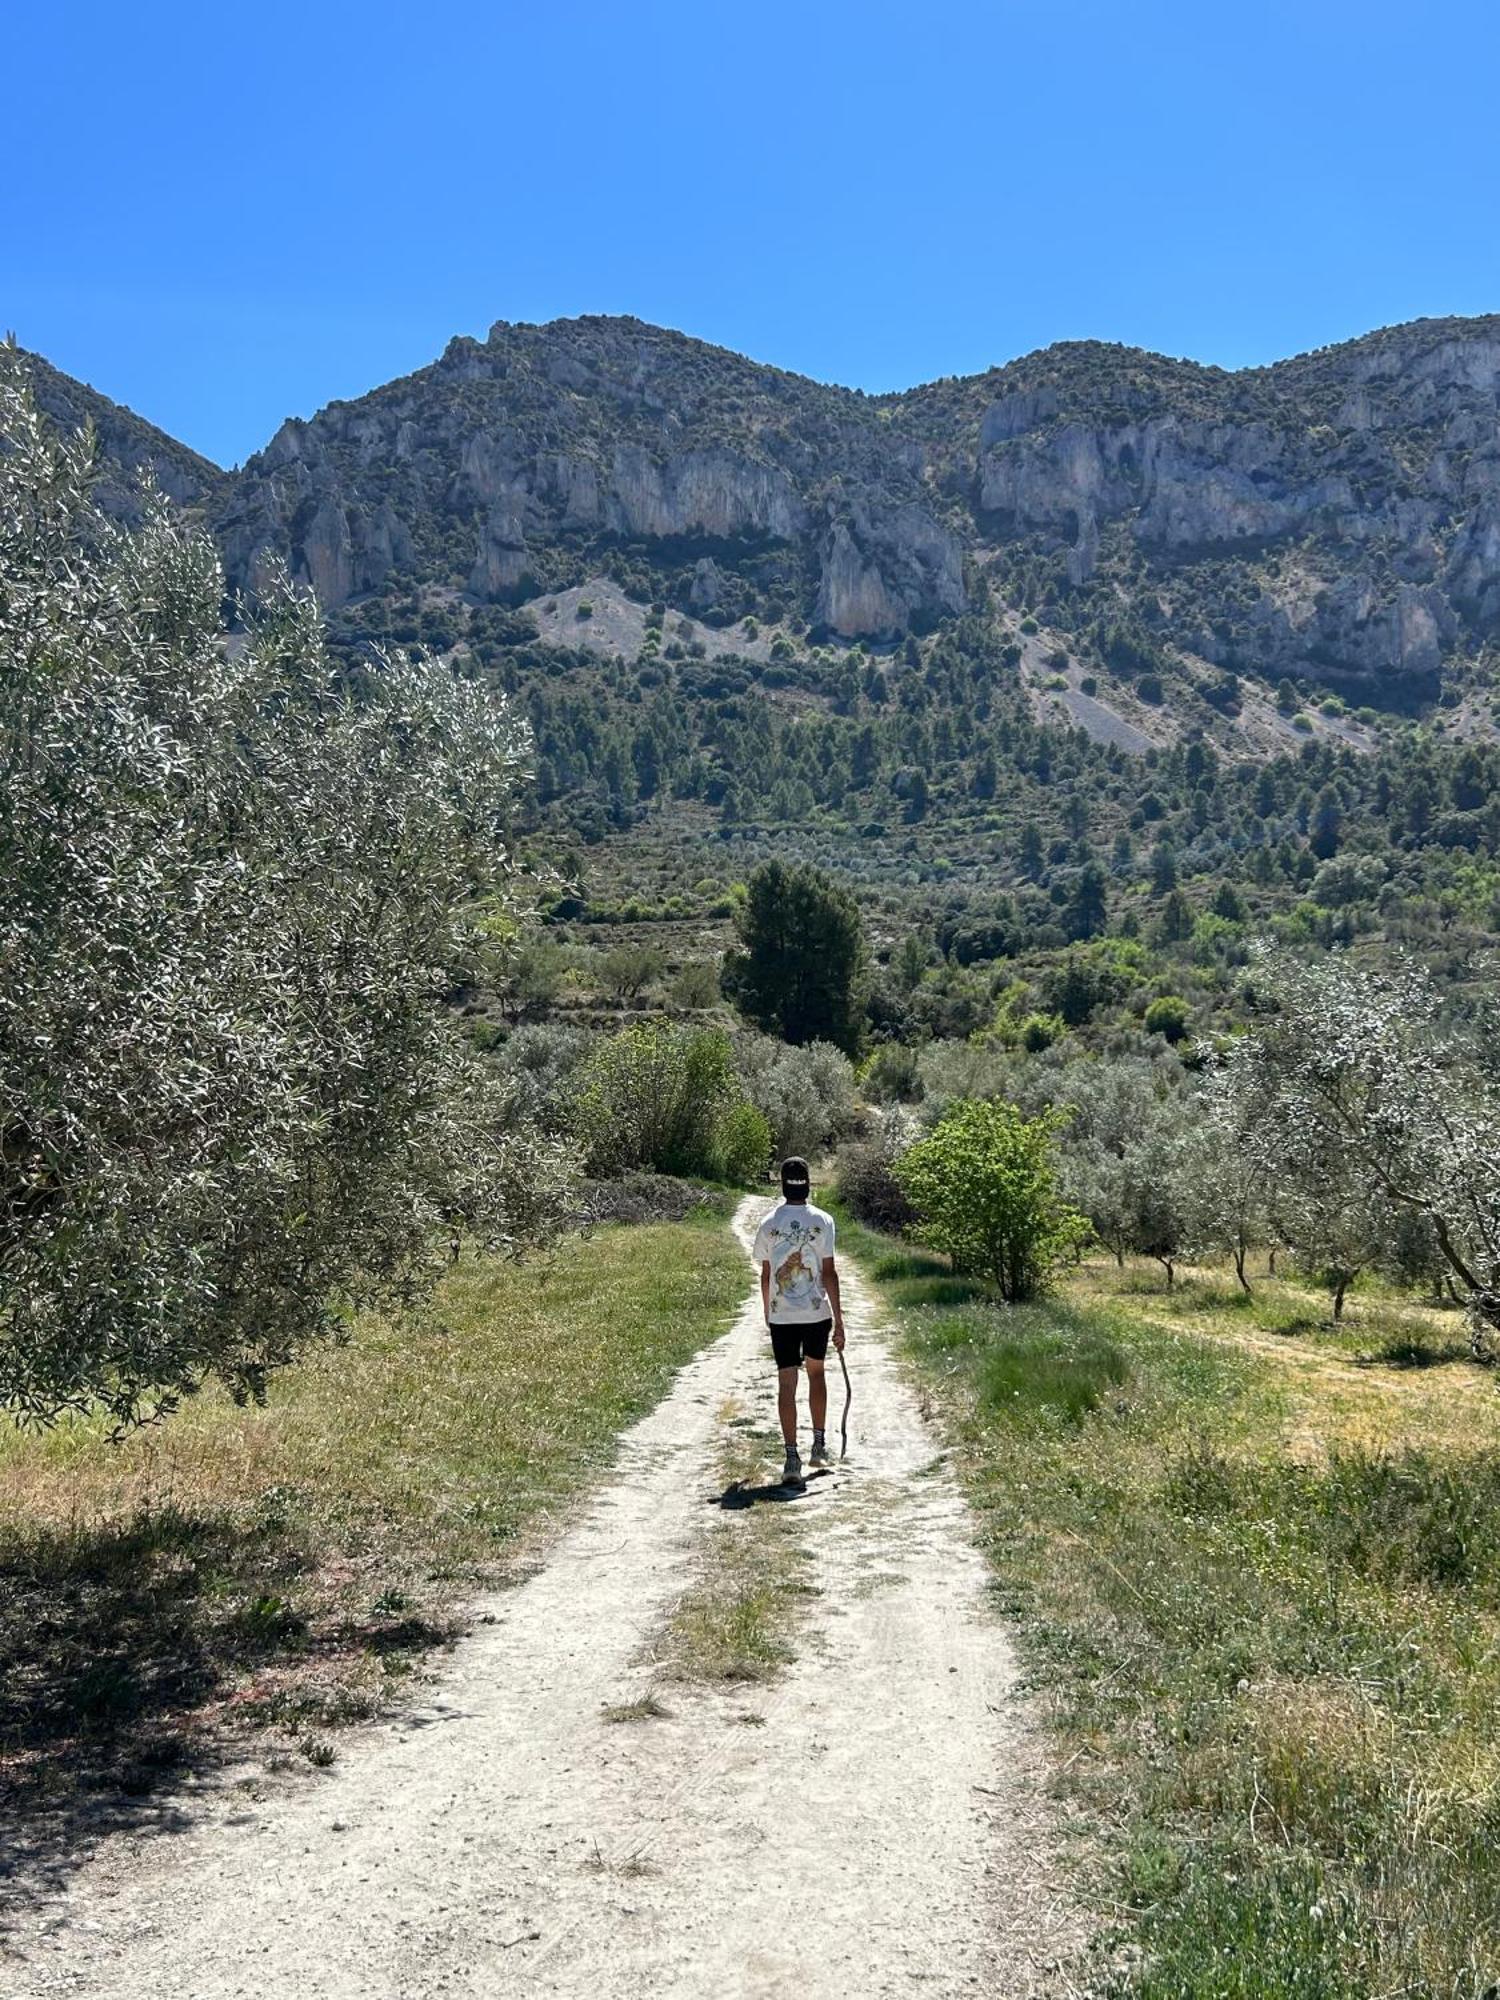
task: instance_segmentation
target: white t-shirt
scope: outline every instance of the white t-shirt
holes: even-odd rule
[[[822,1260],[834,1256],[835,1226],[830,1215],[809,1203],[783,1201],[763,1220],[754,1242],[753,1255],[756,1265],[771,1264],[769,1319],[773,1324],[800,1325],[832,1318],[832,1308],[823,1284]]]

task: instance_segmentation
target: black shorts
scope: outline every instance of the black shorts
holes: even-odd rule
[[[816,1322],[780,1325],[772,1324],[770,1330],[777,1369],[799,1368],[803,1359],[825,1360],[832,1326],[831,1317]]]

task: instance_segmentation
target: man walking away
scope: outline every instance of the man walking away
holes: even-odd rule
[[[806,1365],[813,1435],[811,1464],[815,1467],[831,1463],[825,1437],[827,1402],[825,1363],[830,1331],[836,1351],[846,1345],[838,1277],[834,1258],[835,1228],[832,1217],[810,1203],[810,1173],[806,1160],[794,1157],[784,1160],[780,1173],[784,1200],[766,1217],[756,1236],[753,1254],[760,1267],[762,1303],[778,1370],[778,1408],[786,1452],[782,1482],[798,1483],[803,1475],[797,1440],[797,1385],[799,1369]]]

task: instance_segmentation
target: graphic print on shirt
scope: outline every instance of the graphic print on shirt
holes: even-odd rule
[[[779,1266],[773,1270],[773,1283],[779,1304],[799,1310],[817,1304],[822,1294],[817,1272],[798,1247],[794,1249]]]
[[[778,1323],[815,1322],[831,1313],[822,1277],[822,1262],[833,1255],[834,1227],[831,1217],[808,1204],[783,1204],[768,1216],[758,1232],[754,1250],[756,1261],[770,1264],[771,1286],[769,1318]]]

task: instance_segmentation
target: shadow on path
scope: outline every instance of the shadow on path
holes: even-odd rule
[[[359,1654],[416,1651],[448,1635],[420,1618],[311,1618],[301,1610],[315,1565],[307,1542],[286,1519],[160,1506],[121,1522],[0,1529],[0,1933],[33,1898],[59,1888],[97,1840],[114,1831],[173,1833],[189,1823],[182,1789],[246,1755],[245,1737],[225,1727],[227,1719],[292,1721],[297,1709],[289,1680]]]
[[[800,1483],[775,1482],[750,1485],[742,1481],[734,1481],[720,1493],[709,1496],[708,1503],[727,1511],[739,1511],[761,1504],[781,1504],[805,1499],[818,1482],[833,1478],[833,1467],[810,1470]]]

